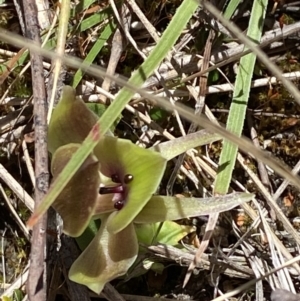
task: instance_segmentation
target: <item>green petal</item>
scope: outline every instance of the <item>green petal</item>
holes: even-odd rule
[[[168,220],[176,220],[184,218],[217,213],[229,210],[245,202],[249,201],[253,198],[253,194],[245,193],[234,193],[226,195],[208,198],[183,198],[160,196],[154,196],[147,204],[134,220],[135,223],[151,223],[160,222]]]
[[[48,132],[48,147],[49,151],[53,154],[58,147],[71,143],[81,143],[86,137],[98,119],[96,115],[90,110],[89,110],[85,104],[80,98],[76,97],[75,90],[69,86],[65,86],[62,93],[62,97],[60,101],[54,110],[50,122]]]
[[[156,190],[162,178],[166,165],[166,160],[158,153],[145,149],[139,147],[127,140],[104,136],[94,150],[95,155],[98,157],[101,167],[101,173],[109,177],[114,174],[118,175],[120,179],[123,179],[126,174],[131,174],[135,178],[127,185],[128,189],[128,193],[124,207],[120,211],[116,212],[110,216],[107,227],[109,232],[116,233],[122,230],[133,221],[136,216],[142,209]]]
[[[70,181],[62,192],[53,204],[54,209],[60,214],[64,222],[64,233],[71,236],[76,237],[82,234],[82,233],[87,226],[94,212],[100,183],[99,169],[100,165],[97,159],[94,155],[90,155],[82,166]],[[53,156],[51,168],[54,179],[56,178],[70,159],[74,152],[79,148],[80,144],[68,144],[57,149]]]
[[[85,285],[99,295],[106,283],[116,278],[125,274],[129,268],[134,262],[137,256],[138,250],[138,244],[133,224],[129,225],[117,234],[110,234],[107,230],[106,225],[107,219],[102,219],[100,228],[97,234],[91,243],[83,252],[70,268],[69,275],[70,280]]]

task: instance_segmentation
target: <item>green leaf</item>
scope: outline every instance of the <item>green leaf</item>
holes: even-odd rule
[[[125,274],[129,268],[134,262],[137,256],[138,250],[138,244],[133,224],[129,225],[121,231],[116,234],[111,234],[108,232],[106,227],[107,219],[103,218],[101,222],[101,226],[97,234],[91,243],[83,252],[73,264],[69,272],[69,278],[74,282],[85,285],[90,289],[96,293],[99,294],[106,283],[116,278]]]
[[[219,79],[220,75],[219,77],[219,72],[218,70],[214,70],[210,72],[209,73],[208,78],[208,82],[211,83],[216,83]]]
[[[96,157],[92,155],[90,155],[79,170],[78,170],[64,189],[59,195],[53,205],[54,209],[60,214],[64,222],[64,226],[63,230],[65,234],[75,237],[81,235],[89,223],[90,220],[94,213],[100,183],[99,170],[99,163]],[[76,144],[68,144],[57,149],[53,156],[51,168],[54,179],[56,178],[75,152],[81,145]]]
[[[83,32],[87,30],[88,29],[100,24],[113,16],[113,12],[110,6],[106,9],[103,9],[101,12],[92,14],[92,15],[86,18],[80,22],[78,30],[81,32]]]
[[[143,266],[144,270],[145,270],[143,274],[150,270],[150,269],[155,272],[159,274],[162,274],[165,268],[164,264],[155,262],[153,260],[149,259],[145,259],[144,261],[143,259]]]
[[[183,0],[164,33],[153,50],[152,50],[147,58],[139,68],[133,73],[128,82],[130,84],[136,87],[141,87],[148,77],[153,74],[158,65],[163,61],[181,34],[183,29],[184,29],[198,7],[197,1]],[[123,87],[119,92],[115,99],[103,115],[100,121],[101,130],[105,133],[111,126],[113,122],[121,113],[126,105],[131,99],[135,92]]]
[[[155,107],[151,109],[150,110],[149,114],[152,120],[156,122],[165,120],[168,115],[168,113],[164,110],[160,108],[156,107]]]
[[[104,113],[107,108],[107,106],[101,103],[87,103],[86,106],[94,113],[99,117],[101,117]],[[122,117],[122,115],[120,115],[115,121],[113,125],[111,126],[110,131],[109,131],[105,134],[113,136],[112,131],[113,133],[117,125],[120,121]]]
[[[187,151],[192,148],[212,143],[221,139],[221,137],[217,134],[212,134],[206,130],[202,130],[197,132],[184,136],[165,142],[161,143],[150,148],[161,154],[166,160],[170,160],[178,155]]]
[[[87,103],[86,106],[99,117],[101,117],[106,109],[107,109],[107,106],[101,103]]]
[[[13,293],[14,297],[14,301],[19,301],[23,300],[24,296],[23,292],[19,289],[15,289]]]
[[[130,140],[119,139],[112,137],[104,136],[95,148],[94,153],[97,156],[101,166],[101,173],[110,178],[114,175],[117,175],[119,179],[124,179],[125,175],[129,174],[133,176],[133,180],[127,184],[122,183],[125,188],[124,196],[125,204],[123,208],[110,216],[107,227],[109,232],[116,233],[120,231],[130,224],[148,201],[159,185],[166,166],[166,160],[159,154],[155,152],[141,148],[135,145]]]
[[[161,223],[147,224],[135,224],[135,227],[139,243],[144,243],[142,244],[149,245],[158,243],[162,243],[168,245],[175,245],[188,234],[194,232],[195,228],[190,226],[178,225],[180,224],[170,221],[165,221],[161,227]]]
[[[233,193],[224,196],[205,198],[184,198],[160,196],[154,196],[147,204],[134,220],[135,223],[153,223],[171,220],[176,220],[184,218],[217,213],[229,210],[239,205],[252,199],[254,194],[244,193]]]
[[[85,10],[89,8],[92,4],[96,2],[97,5],[97,1],[95,0],[83,0],[79,2],[78,3],[75,8],[76,10],[76,14],[78,14],[78,15]],[[75,17],[75,15],[71,16],[74,17]]]
[[[230,0],[225,10],[223,15],[225,16],[223,17],[229,20],[232,16],[236,10],[238,6],[241,2],[241,0]]]
[[[68,33],[68,27],[70,17],[70,13],[71,1],[69,0],[65,0],[60,3],[59,23],[58,26],[56,42],[56,53],[62,56],[64,55],[66,46],[66,40]],[[53,84],[49,102],[47,121],[49,121],[52,113],[55,96],[56,95],[58,82],[61,71],[62,62],[60,58],[56,58],[52,61],[53,71],[52,69],[53,80]]]

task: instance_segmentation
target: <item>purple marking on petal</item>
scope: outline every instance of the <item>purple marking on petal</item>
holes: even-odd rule
[[[122,193],[115,193],[112,199],[113,202],[119,201],[124,199],[124,197]]]
[[[124,189],[122,185],[118,186],[112,187],[100,187],[99,192],[101,194],[106,194],[121,193],[125,190]]]

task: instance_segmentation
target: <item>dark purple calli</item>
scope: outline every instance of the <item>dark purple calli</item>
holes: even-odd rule
[[[125,203],[125,199],[127,198],[126,184],[129,184],[133,179],[133,175],[129,174],[125,175],[123,179],[121,180],[117,174],[112,174],[111,178],[113,182],[119,184],[116,186],[100,187],[99,192],[101,194],[114,194],[113,198],[112,196],[112,200],[114,203],[114,208],[118,210],[120,210],[124,207]]]

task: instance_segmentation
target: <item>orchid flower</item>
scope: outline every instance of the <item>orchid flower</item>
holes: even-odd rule
[[[74,281],[85,285],[95,292],[100,293],[106,283],[126,273],[137,257],[138,251],[138,243],[134,225],[170,221],[190,217],[225,211],[251,199],[253,195],[244,193],[204,199],[196,198],[180,198],[155,195],[164,173],[167,161],[170,157],[170,151],[167,156],[166,145],[160,148],[144,149],[137,146],[128,140],[120,139],[109,135],[102,137],[92,153],[87,159],[53,204],[53,206],[62,217],[64,224],[64,233],[74,237],[80,237],[89,228],[89,224],[95,219],[101,219],[101,225],[94,237],[72,266],[69,272],[69,278]],[[49,151],[52,155],[51,170],[55,179],[85,138],[98,118],[84,103],[81,99],[75,96],[74,90],[70,87],[64,87],[62,98],[53,113],[48,132]],[[171,151],[172,157],[192,147],[190,142],[179,150],[175,148]],[[212,134],[212,140],[217,140]]]

